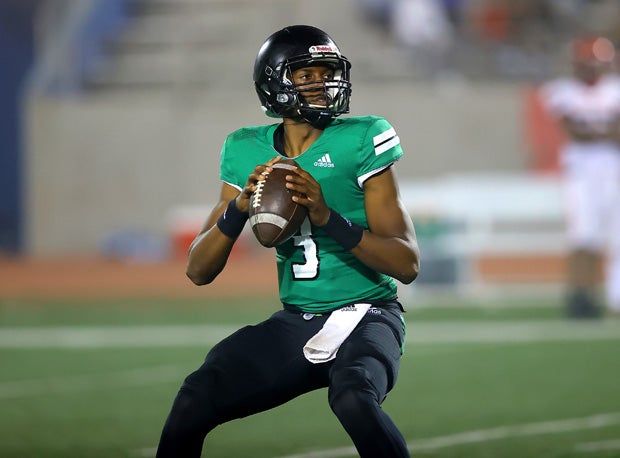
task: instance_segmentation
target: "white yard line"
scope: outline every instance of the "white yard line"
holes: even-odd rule
[[[414,451],[419,450],[431,450],[463,444],[486,442],[492,440],[548,434],[553,434],[600,428],[612,425],[620,424],[620,412],[615,412],[585,417],[512,425],[480,430],[471,431],[433,438],[417,440],[408,442],[409,448]]]
[[[620,450],[620,439],[613,440],[594,442],[583,443],[575,445],[575,451],[580,452],[589,453],[603,451],[611,451]]]
[[[170,325],[154,326],[150,325],[128,326],[122,326],[25,327],[0,328],[0,348],[113,348],[136,347],[161,347],[213,345],[237,329],[237,326],[212,325]]]
[[[407,329],[407,340],[419,343],[520,343],[554,341],[612,340],[620,340],[620,320],[587,321],[582,322],[563,320],[533,320],[529,321],[481,321],[431,322],[409,323]]]
[[[198,346],[210,347],[243,325],[171,325],[167,326],[91,326],[69,327],[26,327],[0,328],[0,347],[5,349],[78,348],[92,349],[103,348]],[[545,321],[490,322],[486,321],[468,322],[413,322],[408,325],[407,341],[416,344],[473,343],[520,343],[554,341],[573,341],[620,340],[620,320],[608,320],[597,322],[573,322],[561,320]],[[53,393],[68,393],[108,388],[112,386],[139,386],[148,384],[181,381],[186,372],[185,367],[169,365],[99,374],[92,374],[31,380],[0,382],[0,400]],[[407,446],[412,450],[432,450],[462,444],[477,443],[506,438],[559,433],[587,429],[599,428],[620,423],[620,413],[609,413],[580,418],[506,426],[409,441]],[[286,456],[281,458],[337,458],[357,456],[352,446]],[[617,440],[604,443],[581,444],[583,451],[600,447],[615,447]],[[154,456],[154,448],[146,448],[135,452],[143,456]]]
[[[65,327],[28,327],[0,328],[0,348],[11,349],[36,349],[47,348],[70,349],[76,348],[87,349],[110,348],[196,346],[210,347],[240,327],[236,325],[165,325],[161,326],[95,326]],[[558,320],[553,321],[497,322],[431,322],[409,323],[407,341],[414,344],[471,343],[523,343],[540,341],[620,340],[620,321],[609,321],[578,323]],[[60,393],[98,389],[107,386],[123,386],[174,381],[183,375],[183,370],[175,366],[160,366],[152,368],[147,368],[108,373],[100,375],[81,375],[43,379],[0,382],[0,400],[53,392]],[[423,356],[426,349],[439,349],[439,347],[424,347],[416,349]]]
[[[71,393],[88,391],[103,390],[120,387],[148,385],[158,383],[176,382],[180,384],[187,370],[185,367],[173,365],[163,365],[159,366],[104,373],[58,377],[43,379],[36,379],[0,382],[0,399],[12,399],[30,396]]]
[[[213,345],[243,325],[190,325],[98,326],[54,327],[22,327],[0,328],[0,348],[116,348],[139,347],[206,346]],[[597,322],[574,322],[562,320],[537,321],[412,322],[408,324],[407,342],[422,344],[467,343],[520,343],[554,341],[575,341],[620,340],[620,320],[608,320]]]
[[[407,443],[409,450],[413,453],[424,450],[435,450],[458,445],[487,442],[492,440],[548,434],[555,434],[581,430],[601,428],[612,425],[620,424],[620,412],[616,412],[577,418],[503,426],[486,429],[467,431],[460,433],[424,439],[412,440]],[[280,458],[341,458],[358,456],[356,451],[352,446],[332,449],[321,450],[279,457]]]

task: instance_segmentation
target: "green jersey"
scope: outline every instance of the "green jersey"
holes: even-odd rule
[[[280,299],[285,304],[294,306],[304,312],[319,313],[330,311],[349,303],[396,298],[396,283],[392,277],[375,271],[361,262],[352,254],[344,249],[321,229],[312,225],[307,218],[298,233],[288,241],[276,248]],[[295,159],[299,166],[311,174],[320,185],[327,205],[359,226],[368,229],[364,200],[364,181],[388,167],[402,156],[403,152],[394,129],[384,118],[371,116],[335,119],[309,149]],[[274,147],[274,133],[279,124],[241,128],[228,136],[223,146],[221,155],[220,178],[225,182],[241,190],[256,165],[263,164],[279,154]]]

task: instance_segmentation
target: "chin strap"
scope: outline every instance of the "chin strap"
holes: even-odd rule
[[[326,128],[334,119],[333,115],[321,115],[315,116],[309,117],[311,116],[305,116],[302,114],[300,114],[300,118],[312,125],[314,127],[322,130]]]

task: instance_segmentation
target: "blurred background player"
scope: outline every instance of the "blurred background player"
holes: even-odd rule
[[[612,310],[620,311],[620,150],[618,137],[620,113],[620,79],[614,71],[615,48],[611,41],[601,36],[584,36],[574,41],[571,48],[574,76],[550,81],[542,87],[542,98],[547,108],[556,116],[568,137],[560,152],[560,165],[565,183],[565,202],[567,222],[567,237],[569,245],[568,269],[567,314],[575,318],[598,317],[604,310],[597,296],[601,278],[600,267],[605,260],[605,288],[607,303]]]

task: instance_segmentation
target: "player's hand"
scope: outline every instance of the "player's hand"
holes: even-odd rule
[[[286,176],[287,181],[286,188],[300,193],[292,197],[293,201],[308,208],[310,222],[317,226],[322,226],[326,224],[329,218],[330,213],[330,209],[325,202],[320,184],[307,172],[299,167],[295,167],[292,174]]]
[[[250,198],[256,189],[258,182],[264,180],[266,175],[272,170],[271,166],[282,159],[279,155],[268,161],[266,164],[257,165],[249,176],[243,189],[236,199],[238,209],[243,212],[248,212],[249,208]]]

